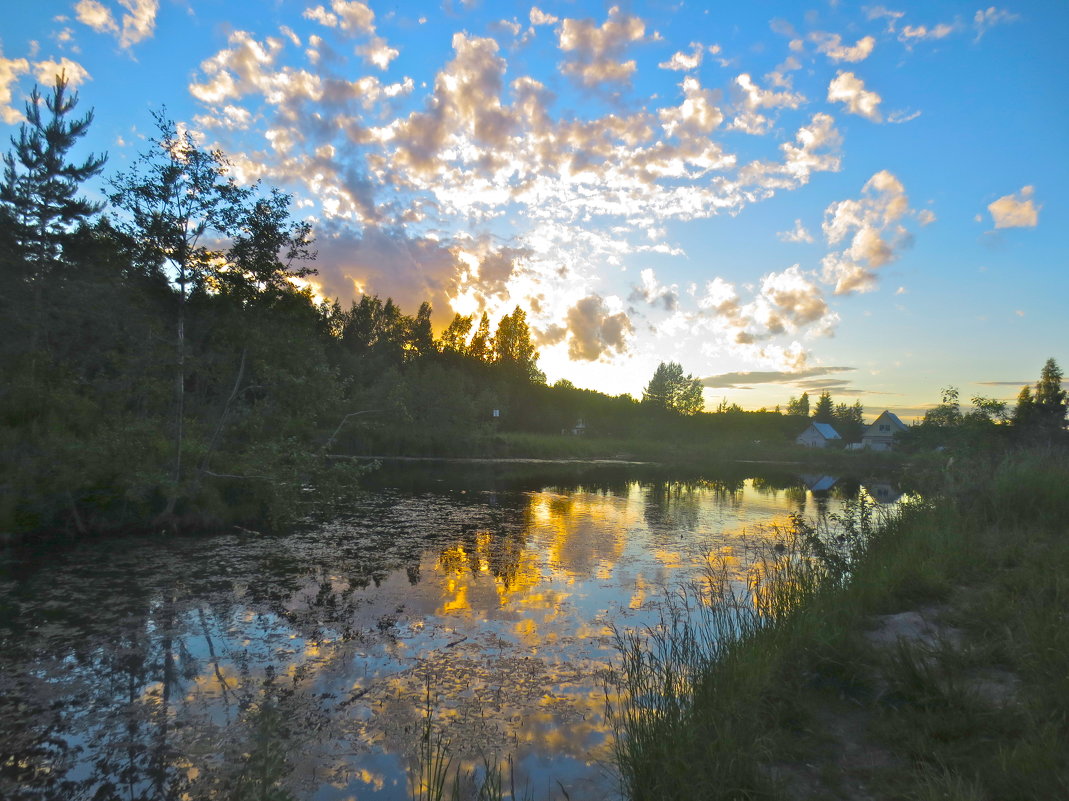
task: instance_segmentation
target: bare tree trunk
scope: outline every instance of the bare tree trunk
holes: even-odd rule
[[[179,496],[182,474],[182,455],[184,440],[184,395],[185,373],[185,323],[186,283],[184,271],[179,280],[179,306],[177,324],[176,359],[175,414],[175,452],[171,491],[165,508],[160,517],[167,525],[172,525],[175,507]]]

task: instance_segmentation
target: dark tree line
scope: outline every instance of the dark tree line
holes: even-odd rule
[[[300,280],[312,274],[315,255],[309,224],[291,218],[291,197],[267,186],[238,184],[223,153],[204,148],[162,114],[156,115],[156,135],[132,166],[109,180],[108,204],[85,200],[81,185],[104,170],[105,155],[74,159],[74,150],[92,122],[92,112],[76,119],[77,98],[61,75],[45,99],[35,88],[0,181],[0,341],[0,497],[0,532],[61,528],[82,533],[126,527],[175,528],[252,521],[262,524],[290,519],[304,509],[309,484],[328,489],[352,484],[356,471],[330,452],[453,452],[476,448],[499,430],[560,427],[575,409],[547,413],[541,401],[547,391],[524,310],[517,308],[491,328],[489,319],[457,318],[436,340],[427,302],[409,317],[391,300],[366,295],[349,307],[316,301]]]
[[[736,445],[790,442],[810,412],[808,394],[775,411],[746,412],[733,404],[705,414],[701,383],[675,362],[660,364],[640,400],[575,388],[566,380],[547,387],[524,310],[518,307],[492,326],[488,316],[456,316],[436,338],[428,302],[409,315],[389,298],[365,295],[349,305],[317,301],[301,279],[313,274],[315,252],[308,223],[291,218],[291,197],[270,187],[238,184],[223,153],[204,148],[160,113],[155,137],[130,168],[110,179],[107,205],[85,199],[81,185],[104,170],[105,155],[73,156],[92,121],[92,113],[74,117],[78,100],[60,76],[47,98],[35,90],[26,106],[26,119],[5,158],[0,191],[0,487],[0,533],[58,529],[81,533],[128,528],[174,529],[227,524],[272,525],[306,512],[310,499],[326,499],[352,486],[362,470],[338,455],[496,455],[506,435],[562,435],[584,420],[588,436],[651,444],[661,453],[714,453]],[[1023,390],[1012,419],[1016,429],[1060,433],[1066,412],[1060,370],[1051,359],[1035,387]],[[861,432],[861,405],[834,404],[826,391],[815,405],[814,420],[833,422],[848,439]],[[926,422],[1006,418],[1005,410],[981,404],[971,418],[956,411],[956,395]]]

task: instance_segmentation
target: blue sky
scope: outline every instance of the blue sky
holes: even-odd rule
[[[638,395],[660,361],[674,360],[705,381],[710,407],[725,399],[752,409],[827,388],[836,400],[915,415],[951,384],[972,395],[1012,398],[1051,355],[1068,367],[1066,208],[1069,63],[1058,33],[1069,30],[1069,3],[698,3],[486,2],[399,3],[184,0],[82,0],[17,4],[6,11],[0,50],[0,130],[14,135],[31,86],[64,67],[97,117],[85,149],[109,151],[109,175],[126,167],[152,134],[151,111],[162,109],[206,143],[228,152],[237,175],[291,191],[318,233],[318,290],[345,303],[362,291],[393,296],[408,312],[430,299],[441,326],[457,311],[498,317],[519,305],[527,310],[549,380]]]

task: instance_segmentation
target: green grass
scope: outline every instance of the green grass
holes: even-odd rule
[[[626,791],[634,799],[849,799],[865,793],[875,799],[1037,799],[1069,797],[1069,503],[1069,457],[1048,451],[1018,454],[952,472],[945,495],[931,503],[906,507],[895,519],[875,520],[860,506],[818,532],[800,524],[780,533],[780,549],[767,551],[744,586],[714,571],[704,588],[690,588],[675,595],[660,626],[650,632],[619,635],[623,661],[610,710],[616,729],[616,759]],[[930,637],[876,646],[865,636],[883,616],[918,611],[941,625]]]

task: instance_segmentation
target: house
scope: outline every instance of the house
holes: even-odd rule
[[[813,447],[824,448],[829,442],[836,441],[841,441],[842,438],[830,424],[813,422],[796,439],[796,444],[802,445],[808,447]]]
[[[584,421],[580,418],[576,424],[572,429],[572,436],[582,436],[586,434],[587,427]]]
[[[881,451],[891,450],[896,435],[909,429],[896,415],[888,411],[884,410],[871,425],[866,428],[862,436],[862,444],[864,448]]]

